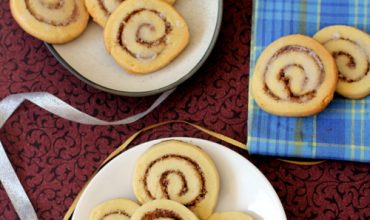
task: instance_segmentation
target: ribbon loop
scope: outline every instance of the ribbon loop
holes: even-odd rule
[[[123,125],[132,123],[144,117],[164,101],[177,88],[174,88],[161,94],[147,110],[143,112],[121,120],[110,122],[98,119],[76,109],[50,93],[44,92],[22,93],[10,95],[3,99],[0,103],[0,130],[8,119],[25,100],[27,100],[49,112],[67,120],[83,124],[96,125]],[[0,180],[12,203],[18,215],[21,220],[37,220],[37,215],[23,187],[14,170],[1,142],[0,140]]]

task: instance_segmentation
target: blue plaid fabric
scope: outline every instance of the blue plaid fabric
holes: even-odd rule
[[[249,94],[248,138],[247,147],[251,154],[255,154],[316,159],[328,159],[370,162],[370,95],[361,100],[351,100],[336,96],[329,106],[322,112],[312,117],[294,118],[280,117],[269,114],[260,109]],[[253,29],[251,48],[251,60],[250,77],[252,76],[255,63],[263,49],[275,40],[285,35],[299,33],[312,36],[320,29],[327,26],[340,24],[353,26],[366,32],[370,31],[370,0],[254,0]]]

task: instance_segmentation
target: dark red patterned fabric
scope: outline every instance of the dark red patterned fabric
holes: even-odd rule
[[[242,142],[246,143],[247,104],[248,98],[249,48],[251,29],[251,15],[252,1],[244,0],[230,0],[224,2],[224,14],[221,33],[215,48],[204,66],[189,80],[184,83],[160,106],[145,118],[133,124],[118,126],[90,126],[74,123],[54,116],[30,103],[23,104],[0,131],[0,138],[11,161],[40,219],[61,219],[71,203],[85,182],[105,157],[133,133],[147,126],[158,122],[177,119],[192,122],[228,136]],[[48,51],[43,43],[22,31],[12,18],[9,10],[8,1],[0,1],[0,100],[11,94],[24,92],[47,91],[57,96],[73,106],[89,114],[105,120],[116,120],[141,112],[149,106],[157,96],[138,98],[121,97],[96,90],[76,78],[60,65]],[[235,150],[250,160],[265,174],[276,190],[284,206],[288,219],[370,219],[370,164],[330,161],[314,166],[301,166],[284,163],[274,158],[258,156],[249,156],[246,151],[225,145]],[[190,136],[218,141],[187,125],[179,124],[171,124],[144,133],[136,139],[133,145],[161,137],[178,136]],[[3,188],[0,183],[0,219],[17,219],[16,214]],[[241,176],[244,170],[238,170]]]

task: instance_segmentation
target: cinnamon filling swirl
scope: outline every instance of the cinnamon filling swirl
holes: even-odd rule
[[[98,0],[98,3],[100,7],[105,14],[106,16],[110,16],[112,12],[111,8],[110,10],[109,8],[106,4],[105,1],[107,0]],[[115,2],[113,3],[116,5],[118,5],[124,1],[125,0],[110,0]]]
[[[37,20],[43,23],[45,23],[54,26],[67,26],[71,23],[75,22],[77,20],[78,14],[78,8],[75,1],[73,1],[73,9],[69,12],[70,14],[62,17],[65,17],[62,19],[54,19],[49,16],[49,17],[45,16],[44,10],[52,11],[47,13],[48,14],[53,13],[57,13],[58,11],[62,11],[63,7],[66,7],[65,0],[61,0],[49,3],[42,0],[38,0],[38,4],[36,4],[36,0],[25,0],[25,4],[27,9],[32,16]],[[37,5],[41,6],[43,8],[38,8]],[[65,11],[67,10],[63,10],[63,12]]]
[[[119,28],[117,36],[117,40],[122,48],[129,54],[134,58],[145,59],[152,59],[160,54],[163,49],[166,45],[166,39],[168,34],[173,30],[171,25],[162,14],[155,10],[149,10],[144,8],[140,8],[132,12],[124,18]],[[135,32],[135,42],[147,48],[152,48],[157,47],[157,50],[152,50],[153,52],[148,55],[144,55],[133,51],[129,49],[125,42],[123,33],[127,30],[125,30],[126,26],[134,16],[144,13],[150,13],[154,14],[159,17],[162,21],[164,25],[164,33],[159,37],[153,40],[145,39],[145,35],[144,32],[149,33],[147,32],[153,33],[159,30],[153,24],[147,23],[143,23],[138,26]]]
[[[100,219],[103,220],[108,217],[115,215],[121,215],[125,216],[129,218],[131,217],[129,214],[124,211],[120,210],[115,211],[104,214],[104,216]]]
[[[200,201],[204,199],[207,193],[206,182],[203,171],[197,163],[189,158],[184,156],[173,154],[169,154],[161,157],[151,162],[145,172],[143,180],[144,188],[147,195],[152,199],[156,199],[152,194],[148,188],[148,181],[147,183],[148,176],[151,170],[154,165],[165,160],[172,159],[181,160],[186,162],[196,173],[200,182],[201,186],[198,195],[192,200],[184,204],[184,205],[188,207],[192,207],[199,203]],[[182,172],[178,170],[174,170],[170,169],[162,173],[160,177],[160,187],[161,191],[166,199],[171,199],[168,192],[168,188],[169,182],[167,177],[170,175],[176,175],[180,177],[181,181],[181,188],[177,195],[185,195],[188,190],[187,181],[185,176]]]
[[[142,220],[150,220],[163,218],[177,220],[183,220],[183,218],[175,212],[170,210],[162,209],[158,208],[154,210],[149,212],[145,213],[141,219]]]
[[[182,186],[180,192],[179,190],[178,196],[182,196],[183,195],[188,191],[188,187],[187,185],[185,176],[181,171],[177,170],[167,170],[161,175],[160,180],[160,184],[162,191],[164,194],[166,199],[170,199],[167,188],[168,188],[169,181],[168,181],[167,177],[170,175],[174,174],[180,177],[181,179]]]
[[[65,1],[61,0],[54,2],[46,2],[43,0],[39,0],[41,4],[42,5],[47,8],[50,9],[59,9],[63,7],[64,6],[64,2]]]
[[[362,70],[358,70],[361,72],[360,76],[354,78],[350,78],[346,76],[340,68],[339,68],[338,72],[338,76],[339,80],[349,83],[352,83],[360,81],[369,74],[370,70],[370,58],[367,56],[365,52],[364,52],[367,64]],[[333,51],[332,54],[336,61],[337,60],[341,57],[343,57],[348,60],[347,61],[346,66],[352,71],[356,71],[356,68],[358,68],[358,66],[355,58],[349,53],[345,51]],[[340,40],[348,42],[355,46],[358,50],[356,51],[363,51],[362,47],[359,44],[352,40],[345,38],[340,37],[338,38],[334,38],[324,42],[324,45],[331,42]]]
[[[264,92],[277,101],[284,100],[288,100],[293,102],[302,103],[308,101],[312,99],[316,96],[316,90],[322,83],[324,79],[325,74],[323,65],[321,60],[317,54],[313,50],[303,46],[297,45],[289,45],[280,49],[271,57],[266,66],[265,70],[263,74],[265,80],[264,85]],[[305,89],[309,83],[310,79],[312,73],[307,72],[307,71],[302,64],[295,63],[291,63],[290,60],[284,63],[288,63],[280,69],[275,80],[281,83],[286,94],[287,98],[283,97],[278,94],[275,94],[270,88],[266,80],[270,72],[276,70],[270,69],[270,65],[276,61],[282,56],[283,56],[292,52],[303,53],[312,59],[318,70],[319,74],[315,87],[310,89]],[[300,80],[300,85],[298,85],[304,92],[300,92],[298,93],[292,90],[294,78],[294,76],[290,75],[286,75],[287,71],[292,70],[303,72],[304,74],[303,80]]]

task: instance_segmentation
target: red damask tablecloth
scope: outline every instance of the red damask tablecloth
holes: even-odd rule
[[[249,49],[251,30],[252,0],[230,0],[224,2],[224,13],[220,36],[212,53],[202,68],[190,79],[184,83],[163,103],[146,117],[132,124],[117,126],[91,126],[74,123],[53,115],[28,102],[23,104],[0,131],[0,138],[11,161],[40,219],[61,219],[79,191],[104,158],[132,134],[145,127],[160,122],[170,120],[183,120],[200,125],[233,138],[241,142],[246,143],[247,104],[248,98]],[[138,98],[122,97],[102,92],[82,82],[61,66],[46,48],[44,44],[22,31],[12,18],[9,10],[8,1],[0,1],[0,100],[11,94],[26,92],[45,91],[55,95],[76,108],[98,118],[111,121],[120,119],[141,112],[150,106],[157,96]],[[259,156],[251,156],[244,150],[233,147],[221,142],[241,154],[257,166],[273,185],[279,196],[289,219],[370,219],[370,164],[330,161],[314,166],[302,166],[285,163],[274,158]],[[180,136],[188,136],[207,139],[220,142],[188,125],[177,123],[167,125],[145,132],[136,139],[132,145],[161,137]],[[17,219],[16,214],[2,186],[0,184],[0,219]],[[244,170],[238,170],[241,176]]]

